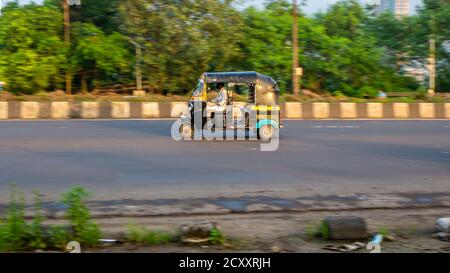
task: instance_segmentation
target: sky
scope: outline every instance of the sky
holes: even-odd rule
[[[307,13],[308,14],[313,14],[316,12],[321,11],[319,10],[325,11],[328,6],[338,1],[339,0],[307,0],[307,6],[303,8],[303,11]],[[244,5],[253,5],[257,7],[262,7],[265,0],[245,0],[246,4]],[[423,0],[410,0],[411,4],[411,10],[415,10],[416,6],[421,4]],[[27,3],[32,1],[30,0],[21,0],[18,2],[23,3]],[[360,2],[364,4],[368,1],[377,1],[375,0],[360,0]],[[1,0],[3,5],[4,5],[7,0]],[[43,0],[35,0],[35,2],[40,2]],[[297,1],[300,2],[301,0]]]

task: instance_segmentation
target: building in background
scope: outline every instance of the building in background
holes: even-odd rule
[[[389,11],[399,17],[408,16],[410,13],[410,1],[408,0],[380,0],[375,4],[379,7],[376,8],[377,13],[381,13]]]

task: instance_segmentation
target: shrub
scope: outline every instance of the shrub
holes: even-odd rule
[[[65,216],[72,226],[74,232],[73,239],[81,244],[84,244],[88,246],[93,246],[97,244],[101,236],[101,232],[97,224],[92,221],[91,218],[90,213],[85,203],[85,199],[91,195],[83,188],[81,187],[74,187],[64,194],[62,202],[68,206]]]
[[[52,226],[49,231],[48,238],[49,236],[49,246],[52,248],[57,249],[64,250],[67,244],[70,240],[70,234],[63,227],[59,226]]]
[[[30,238],[30,240],[28,244],[28,247],[34,249],[44,249],[46,248],[45,237],[42,224],[44,220],[44,217],[42,216],[41,209],[41,201],[39,196],[39,192],[35,191],[34,193],[35,197],[35,202],[34,206],[35,212],[34,217],[31,224],[28,229],[28,238]]]
[[[28,228],[25,219],[23,196],[22,194],[17,192],[15,185],[11,185],[10,203],[8,209],[7,216],[5,220],[0,223],[0,251],[14,251],[18,250],[25,249],[27,245],[28,232]]]

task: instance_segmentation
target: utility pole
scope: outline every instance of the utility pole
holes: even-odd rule
[[[142,90],[142,79],[141,62],[141,58],[142,54],[140,45],[137,42],[136,47],[136,59],[137,57],[136,66],[136,74],[137,80],[136,78],[137,84],[137,90]]]
[[[428,96],[432,97],[435,96],[436,86],[436,42],[434,32],[435,31],[434,24],[434,19],[432,16],[431,23],[431,31],[429,45],[429,83]]]
[[[292,42],[293,48],[293,59],[292,76],[293,92],[294,96],[298,96],[299,92],[299,77],[298,72],[299,64],[298,43],[298,21],[297,4],[297,0],[293,0],[293,31],[292,35],[293,43]]]
[[[435,96],[436,82],[436,47],[436,42],[433,36],[430,40],[430,50],[429,69],[429,86],[428,95],[431,97]]]
[[[145,96],[145,90],[142,89],[142,51],[141,46],[139,42],[132,41],[133,45],[135,46],[136,56],[136,68],[135,66],[136,74],[136,90],[133,91],[133,95],[136,96]]]
[[[70,38],[70,8],[68,2],[70,0],[61,0],[63,1],[64,21],[64,38],[65,44],[69,51],[70,51],[70,43],[71,45]],[[72,77],[70,69],[72,68],[68,67],[66,73],[66,94],[71,96],[72,92]]]
[[[145,96],[145,92],[146,91],[142,90],[142,51],[141,46],[140,44],[135,42],[134,44],[136,47],[136,90],[133,92],[135,96]]]

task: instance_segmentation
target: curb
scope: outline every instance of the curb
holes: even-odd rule
[[[181,113],[187,113],[187,104],[183,102],[21,102],[12,101],[8,102],[0,102],[0,120],[22,119],[26,120],[47,119],[140,119],[163,118],[177,118]],[[287,102],[281,104],[281,118],[290,119],[379,119],[450,119],[450,103],[351,103],[347,102],[339,103],[316,102],[312,103]]]

